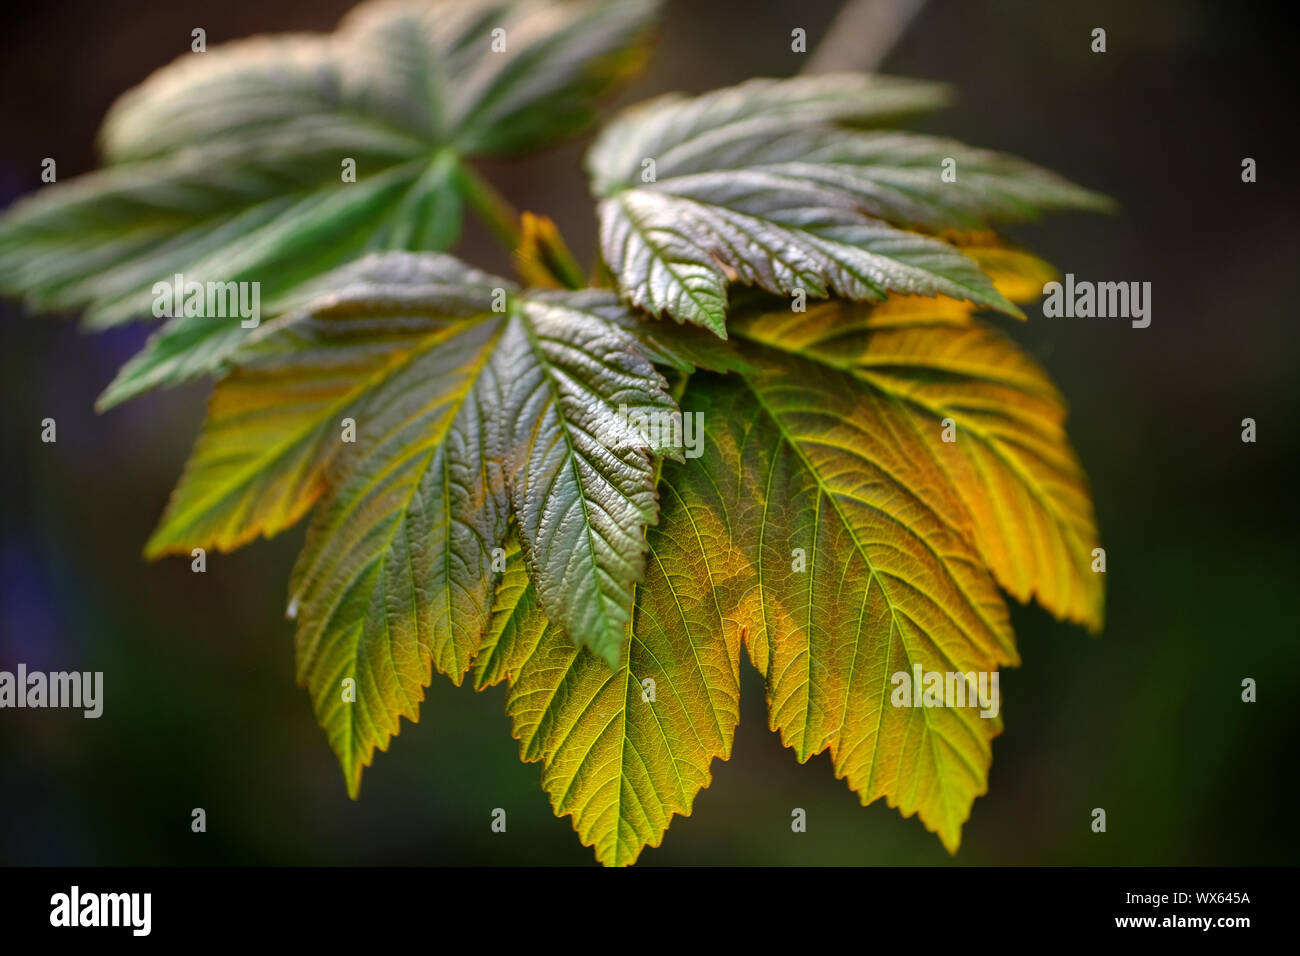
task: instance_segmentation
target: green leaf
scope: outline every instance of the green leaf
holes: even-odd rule
[[[150,158],[216,139],[241,139],[250,145],[288,124],[288,141],[307,135],[329,135],[337,144],[369,136],[395,135],[451,147],[460,154],[485,156],[522,152],[582,129],[594,119],[593,101],[641,62],[639,47],[659,5],[645,0],[377,0],[352,10],[332,36],[295,34],[238,41],[213,48],[201,56],[184,55],[122,98],[105,122],[101,140],[107,159],[116,162]]]
[[[626,108],[605,127],[588,153],[587,165],[594,193],[604,196],[640,182],[645,158],[654,158],[663,173],[677,168],[694,173],[710,167],[719,156],[743,163],[745,150],[776,132],[814,130],[828,126],[866,127],[939,108],[948,102],[949,94],[943,85],[928,82],[854,74],[827,74],[779,80],[757,79],[695,97],[672,93]]]
[[[208,423],[149,553],[230,546],[287,526],[321,497],[291,584],[300,673],[355,794],[361,770],[407,717],[414,718],[433,667],[460,682],[491,627],[495,588],[494,551],[505,543],[508,520],[514,521],[537,605],[575,641],[616,664],[644,564],[645,530],[657,517],[652,455],[680,455],[671,435],[643,434],[632,426],[638,415],[670,416],[678,410],[629,329],[628,315],[612,291],[542,291],[519,296],[507,281],[473,271],[449,256],[386,253],[344,267],[309,287],[314,299],[251,338],[229,359],[234,370],[217,385]]]
[[[586,160],[599,207],[601,249],[627,301],[649,312],[699,324],[724,337],[728,282],[756,285],[772,293],[836,294],[855,300],[883,300],[887,291],[948,296],[1020,315],[1018,308],[1000,294],[974,261],[946,242],[899,227],[972,229],[992,222],[1027,217],[1049,208],[1104,208],[1108,201],[1027,163],[932,137],[869,131],[858,127],[898,113],[934,105],[933,87],[847,75],[825,75],[782,81],[755,81],[690,99],[671,95],[628,110],[601,134]],[[956,159],[957,180],[944,181],[942,163]]]
[[[594,291],[578,293],[543,292],[533,295],[503,342],[499,357],[503,376],[510,376],[505,415],[510,424],[507,460],[512,499],[525,560],[536,586],[539,605],[576,640],[616,664],[632,606],[632,588],[643,570],[644,528],[656,520],[657,506],[650,454],[681,456],[670,435],[641,436],[630,423],[638,416],[671,416],[677,409],[665,390],[666,384],[630,337],[606,317],[623,310],[611,293]]]
[[[517,153],[576,131],[593,119],[592,99],[639,62],[638,46],[656,9],[653,0],[576,0],[570,3],[532,2],[378,0],[354,10],[333,35],[292,35],[232,42],[200,54],[187,53],[120,99],[106,119],[101,138],[108,169],[41,189],[0,216],[0,289],[43,311],[84,309],[90,325],[108,325],[154,312],[155,284],[182,275],[187,282],[258,282],[264,314],[273,315],[297,285],[369,250],[449,248],[459,234],[466,187],[466,158]],[[155,386],[182,381],[214,368],[236,348],[247,332],[227,314],[181,317],[177,314],[121,373],[101,402],[106,407]],[[505,51],[492,50],[495,30],[504,30]],[[356,182],[342,178],[346,162],[355,162]]]

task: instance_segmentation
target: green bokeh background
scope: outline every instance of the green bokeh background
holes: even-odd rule
[[[961,103],[919,127],[1024,156],[1116,197],[1125,209],[1118,218],[1063,216],[1011,234],[1077,278],[1153,282],[1153,325],[1141,331],[1117,320],[1032,318],[1012,331],[1050,371],[1072,403],[1071,434],[1092,481],[1108,562],[1108,625],[1097,639],[1031,608],[1012,607],[1024,665],[1001,675],[1006,732],[995,742],[989,794],[977,800],[956,858],[919,824],[878,803],[864,809],[821,756],[802,767],[767,728],[760,678],[744,663],[742,716],[731,761],[714,763],[714,781],[643,864],[1282,864],[1296,861],[1297,551],[1295,534],[1297,193],[1294,91],[1281,85],[1295,66],[1288,33],[1242,4],[1130,0],[1083,4],[932,1],[883,64],[887,72],[952,82]],[[479,694],[436,677],[420,714],[366,773],[359,802],[348,801],[337,765],[293,676],[291,624],[283,618],[286,584],[302,528],[228,556],[210,555],[207,574],[193,575],[186,560],[144,564],[139,554],[197,434],[208,385],[151,395],[97,417],[92,400],[147,334],[144,325],[86,337],[70,321],[30,318],[6,304],[0,322],[0,668],[105,671],[105,715],[95,722],[70,711],[0,711],[0,862],[29,864],[288,863],[591,863],[567,820],[553,817],[535,765],[520,764],[498,688]],[[112,98],[188,48],[191,28],[204,26],[210,44],[258,32],[333,28],[346,0],[66,2],[14,7],[0,36],[0,202],[37,187],[41,158],[56,157],[61,180],[94,167],[94,130]],[[652,67],[618,103],[677,88],[695,93],[757,75],[788,76],[803,65],[788,38],[801,25],[815,46],[837,6],[832,3],[672,3]],[[593,219],[579,165],[586,139],[524,160],[484,167],[517,205],[551,215],[581,255],[593,249]],[[460,253],[485,268],[509,268],[481,230],[471,228]],[[57,418],[58,444],[40,443],[39,421]],[[1242,157],[1258,160],[1259,183],[1240,183]],[[1089,53],[1091,29],[1108,30],[1108,53]],[[190,833],[192,807],[206,808],[208,833]],[[1259,442],[1242,444],[1240,420],[1257,419]],[[1258,680],[1258,703],[1240,702],[1242,678]],[[490,832],[492,808],[508,810],[507,834]],[[793,807],[807,809],[808,833],[789,831]],[[1092,808],[1107,809],[1108,833],[1090,831]]]

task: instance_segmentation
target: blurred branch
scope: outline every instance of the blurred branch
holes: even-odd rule
[[[807,74],[849,71],[872,72],[876,69],[923,6],[926,0],[847,0],[828,26],[825,36],[812,53],[801,72]]]

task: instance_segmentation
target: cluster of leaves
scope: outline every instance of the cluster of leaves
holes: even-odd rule
[[[0,219],[0,288],[45,311],[81,309],[96,328],[148,314],[155,281],[260,281],[268,321],[253,331],[228,318],[172,318],[104,392],[102,405],[209,373],[217,378],[201,436],[146,554],[232,549],[313,515],[290,585],[299,674],[355,796],[363,768],[417,710],[433,669],[478,688],[507,683],[507,709],[524,759],[542,762],[544,788],[603,863],[630,864],[709,783],[712,759],[728,757],[737,720],[741,647],[766,680],[770,724],[801,761],[824,750],[865,804],[881,796],[956,848],[974,797],[984,792],[999,722],[968,708],[890,707],[895,671],[987,672],[1018,661],[1001,589],[1096,630],[1102,621],[1102,584],[1088,569],[1097,534],[1084,476],[1064,434],[1065,405],[1041,369],[1007,337],[974,317],[984,307],[1018,316],[1052,270],[993,237],[990,227],[1057,208],[1105,208],[1105,199],[1020,161],[938,138],[883,130],[880,124],[941,105],[946,93],[932,84],[844,74],[756,81],[698,97],[666,96],[625,111],[600,133],[586,159],[599,216],[602,288],[574,288],[582,275],[545,219],[516,219],[467,161],[532,148],[585,126],[597,95],[639,63],[654,4],[629,0],[431,2],[380,0],[357,9],[334,34],[251,39],[180,59],[119,100],[103,126],[105,169],[22,200]],[[447,256],[467,206],[519,249],[528,289]],[[630,426],[638,414],[666,416],[701,412],[707,429],[701,458]],[[340,183],[340,158],[356,159],[358,182]],[[356,442],[339,441],[342,420],[356,422]],[[943,160],[956,159],[957,182],[940,178]],[[939,440],[948,419],[959,440]]]

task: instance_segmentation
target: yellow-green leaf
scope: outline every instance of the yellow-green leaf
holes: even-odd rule
[[[387,271],[369,271],[378,258],[347,266],[306,287],[304,309],[258,331],[238,353],[238,367],[216,384],[197,444],[159,526],[145,548],[149,558],[196,549],[233,550],[260,535],[269,537],[299,521],[323,491],[325,466],[340,445],[342,419],[355,416],[358,402],[412,358],[412,352],[435,341],[431,336],[455,321],[488,309],[494,287],[513,290],[514,286],[446,257],[387,259]],[[404,312],[412,295],[419,295],[425,318],[407,317],[401,322],[381,322],[385,313]],[[376,321],[359,323],[351,313],[361,307]]]
[[[513,520],[530,580],[527,594],[575,643],[591,647],[613,667],[617,663],[644,565],[645,531],[657,518],[653,456],[679,454],[676,437],[644,435],[632,425],[638,415],[672,416],[677,409],[638,341],[636,325],[611,291],[517,293],[509,282],[474,271],[450,256],[386,253],[338,269],[309,286],[305,303],[243,344],[231,360],[234,370],[218,389],[220,416],[211,421],[150,552],[235,544],[286,525],[322,494],[291,584],[291,613],[297,616],[298,671],[355,795],[362,768],[398,729],[401,717],[414,718],[434,667],[459,683],[488,633],[495,642],[507,626],[492,626],[496,580],[502,573],[507,522]],[[651,353],[685,364],[697,351],[662,334],[649,339]]]
[[[505,564],[501,577],[497,584],[491,619],[473,664],[475,689],[480,690],[511,679],[526,656],[536,646],[548,624],[537,603],[534,587],[528,575],[517,539],[512,535],[507,540],[503,549]]]
[[[969,518],[955,493],[932,502],[921,491],[944,483],[937,449],[899,425],[887,400],[872,395],[849,375],[787,355],[750,349],[746,356],[761,368],[755,376],[693,378],[682,408],[703,413],[711,431],[703,468],[721,479],[722,524],[749,566],[749,580],[728,590],[756,666],[766,676],[770,723],[801,761],[828,749],[835,770],[867,802],[883,796],[906,815],[916,814],[954,850],[974,797],[985,792],[997,719],[979,717],[979,707],[893,707],[894,674],[921,672],[988,674],[1017,659],[1002,599],[969,540]],[[664,534],[681,533],[665,521]]]
[[[1066,404],[1041,368],[1007,336],[977,322],[954,324],[930,319],[949,315],[943,303],[912,305],[905,318],[897,312],[876,327],[871,309],[848,303],[827,303],[801,314],[773,313],[746,319],[741,335],[845,371],[870,386],[871,394],[889,399],[890,412],[902,428],[939,452],[935,457],[946,480],[917,488],[921,494],[961,496],[972,519],[972,539],[981,557],[1005,589],[1022,602],[1033,597],[1056,616],[1099,630],[1103,617],[1103,576],[1092,569],[1098,534],[1086,478],[1065,434]],[[954,425],[953,442],[933,445],[948,420]]]
[[[645,582],[639,586],[631,635],[613,672],[592,653],[575,647],[555,624],[532,633],[527,652],[517,657],[506,703],[523,759],[543,762],[543,782],[557,815],[570,815],[580,837],[607,866],[632,864],[645,846],[658,846],[675,812],[689,816],[697,793],[709,785],[712,759],[729,757],[738,714],[739,628],[723,616],[712,587],[727,569],[728,535],[709,496],[709,479],[693,465],[667,464],[660,482],[662,529],[651,528]]]

